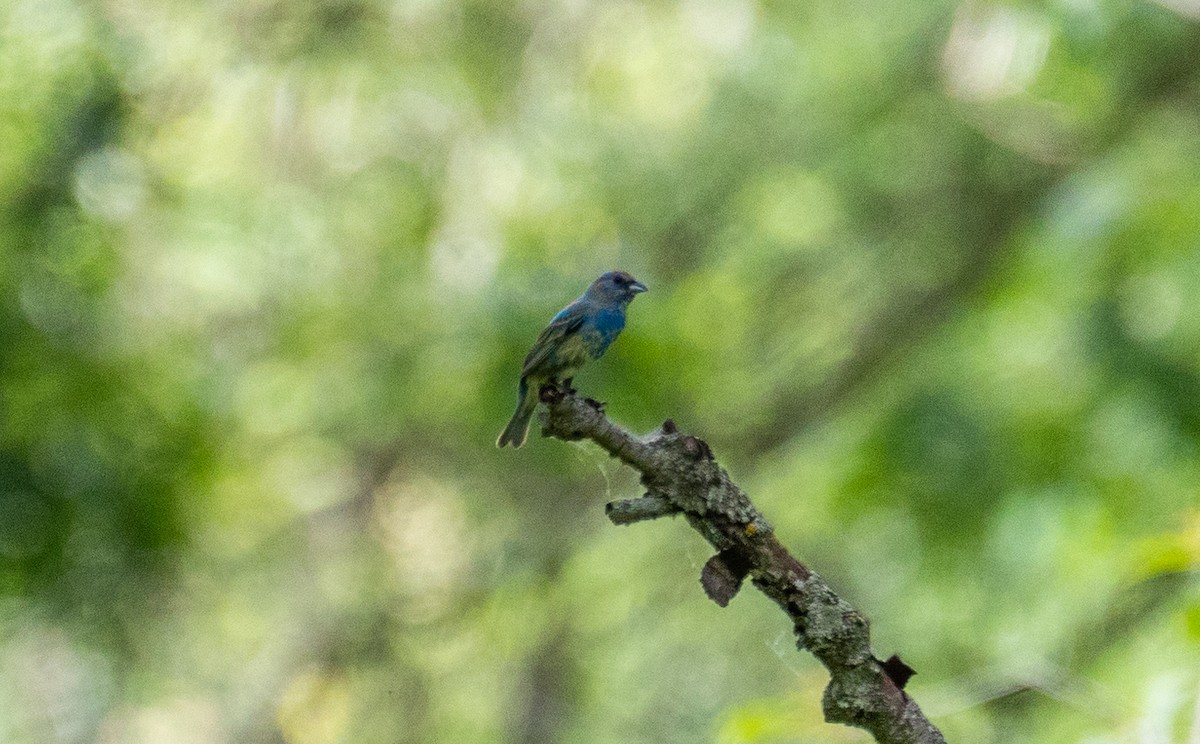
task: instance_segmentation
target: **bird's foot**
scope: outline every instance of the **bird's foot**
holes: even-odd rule
[[[561,383],[564,389],[566,394],[573,395],[577,393],[577,390],[572,386],[573,378],[568,378]]]
[[[586,403],[600,413],[604,413],[605,411],[606,403],[601,401],[596,400],[592,398],[586,398],[584,403]]]
[[[551,404],[558,403],[565,397],[566,393],[553,383],[543,384],[539,389],[539,400],[544,403]]]

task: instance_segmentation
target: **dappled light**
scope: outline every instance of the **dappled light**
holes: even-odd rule
[[[643,494],[637,475],[590,444],[543,439],[537,416],[520,451],[493,446],[515,405],[522,360],[547,322],[604,271],[623,268],[645,284],[617,341],[573,381],[624,428],[648,433],[669,418],[706,443],[792,553],[869,619],[876,655],[898,654],[918,672],[905,689],[951,742],[1200,742],[1200,236],[1200,6],[1191,0],[779,4],[754,0],[529,4],[474,0],[241,0],[237,2],[13,0],[0,6],[0,735],[4,744],[189,744],[407,742],[867,742],[865,733],[824,722],[825,670],[796,644],[777,607],[746,590],[718,609],[697,580],[712,551],[679,519],[614,529],[603,505]]]

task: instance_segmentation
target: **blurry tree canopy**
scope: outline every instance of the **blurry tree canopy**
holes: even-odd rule
[[[484,0],[7,1],[0,15],[0,742],[71,742],[817,742],[865,740],[820,718],[824,670],[796,652],[772,605],[748,593],[738,613],[719,612],[692,581],[708,552],[683,524],[614,531],[599,512],[603,502],[639,494],[635,479],[592,450],[534,438],[519,454],[491,447],[513,404],[519,362],[543,324],[604,268],[626,268],[650,286],[613,349],[575,381],[623,424],[644,432],[670,416],[707,441],[797,554],[874,622],[875,647],[920,669],[909,688],[951,742],[1168,742],[1200,737],[1200,591],[1200,466],[1200,234],[1200,11],[1193,0],[877,3],[712,0],[513,3]]]

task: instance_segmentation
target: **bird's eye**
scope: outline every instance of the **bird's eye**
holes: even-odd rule
[[[614,282],[618,285],[623,285],[626,283],[626,279],[622,276],[614,276]]]

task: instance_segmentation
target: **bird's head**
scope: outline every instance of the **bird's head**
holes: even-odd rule
[[[623,304],[628,304],[637,294],[647,291],[647,287],[624,271],[610,271],[605,273],[593,282],[587,291],[587,296],[592,299],[607,303],[617,302]]]

